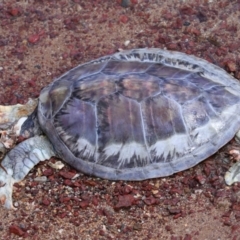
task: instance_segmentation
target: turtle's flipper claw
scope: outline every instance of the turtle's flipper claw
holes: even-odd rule
[[[14,180],[11,175],[8,174],[1,169],[0,170],[0,202],[5,208],[10,209],[15,209],[12,202],[12,196],[13,186]]]
[[[1,205],[8,209],[16,210],[17,209],[13,206],[12,202],[12,198],[8,199],[10,198],[5,195],[1,195],[0,197],[0,201]]]
[[[0,201],[1,205],[5,205],[6,200],[6,196],[5,195],[1,195],[3,196],[0,196]]]

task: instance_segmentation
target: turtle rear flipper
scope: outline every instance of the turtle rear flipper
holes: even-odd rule
[[[26,140],[18,145],[8,153],[2,161],[2,165],[4,169],[0,169],[0,200],[1,204],[8,208],[14,208],[12,202],[12,192],[13,184],[20,181],[24,179],[24,178],[33,167],[41,161],[43,161],[55,155],[51,144],[45,136],[36,136]]]

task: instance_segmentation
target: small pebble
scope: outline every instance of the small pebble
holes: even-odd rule
[[[128,46],[130,44],[130,40],[126,40],[124,43],[125,46]]]
[[[48,164],[49,166],[55,169],[61,169],[65,166],[64,165],[61,161],[58,161],[54,163],[50,162]]]
[[[39,182],[46,182],[47,181],[47,177],[45,176],[41,176],[34,178],[34,181]]]
[[[122,0],[121,2],[121,6],[125,8],[129,7],[130,5],[131,7],[131,1],[129,0]]]
[[[28,42],[34,44],[38,42],[40,38],[40,35],[39,34],[35,34],[28,37]]]

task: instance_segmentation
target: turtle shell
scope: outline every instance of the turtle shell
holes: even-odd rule
[[[75,168],[87,174],[109,179],[136,180],[166,176],[190,168],[214,153],[231,139],[240,127],[240,118],[238,114],[240,110],[240,84],[223,70],[207,61],[181,53],[157,49],[135,49],[137,50],[124,51],[80,65],[69,71],[42,90],[39,100],[38,111],[38,116],[41,127],[52,143],[58,155]]]

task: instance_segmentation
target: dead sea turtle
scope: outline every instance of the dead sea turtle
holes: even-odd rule
[[[30,116],[19,119],[17,123],[13,123],[26,107],[18,105],[0,108],[0,121],[2,125],[10,123],[15,124],[16,134],[31,137],[14,147],[5,157],[2,163],[4,169],[0,169],[0,201],[8,208],[12,208],[12,183],[22,180],[36,163],[56,155],[81,172],[98,177],[115,180],[140,180],[165,176],[190,168],[213,154],[233,137],[240,128],[240,119],[238,115],[240,108],[240,83],[220,68],[204,60],[178,52],[156,49],[137,49],[106,56],[76,67],[63,75],[41,91],[37,107]],[[227,185],[240,180],[239,165],[235,164],[225,176]]]

